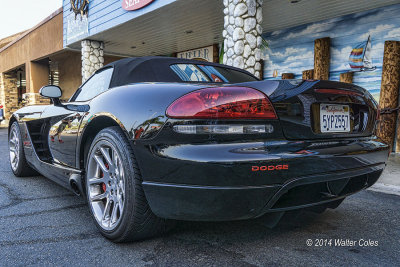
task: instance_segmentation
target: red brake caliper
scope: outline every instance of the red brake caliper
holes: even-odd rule
[[[103,192],[103,193],[106,192],[106,185],[107,184],[103,183],[101,185]],[[109,165],[106,163],[105,162],[105,166],[108,170],[109,169]],[[104,174],[101,170],[101,174],[100,177],[103,178],[104,176]]]
[[[103,192],[103,193],[106,192],[106,184],[104,183],[101,184]]]

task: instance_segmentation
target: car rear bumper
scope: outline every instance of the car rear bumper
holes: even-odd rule
[[[235,186],[231,187],[223,186],[198,186],[144,182],[143,186],[152,211],[158,216],[163,218],[183,220],[191,220],[218,221],[248,219],[260,216],[268,212],[273,212],[297,209],[330,202],[340,199],[373,185],[381,174],[384,168],[384,163],[359,169],[355,169],[333,173],[327,173],[297,178],[281,186]],[[333,181],[346,183],[341,192],[333,195],[326,187],[327,182]]]
[[[143,188],[151,209],[157,216],[170,219],[216,221],[245,219],[257,217],[269,212],[282,211],[326,203],[341,199],[374,184],[382,173],[388,156],[388,146],[374,139],[316,142],[288,142],[284,141],[202,145],[181,145],[168,147],[164,146],[160,149],[153,147],[149,149],[146,164],[139,162],[143,178]],[[252,171],[254,166],[267,166],[267,171]],[[288,168],[278,168],[268,172],[268,166],[284,166]],[[138,158],[146,159],[145,153]]]

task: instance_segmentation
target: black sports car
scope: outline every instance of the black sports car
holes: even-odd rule
[[[378,115],[376,102],[367,91],[355,85],[329,81],[307,80],[260,80],[244,70],[218,64],[173,58],[145,57],[124,59],[103,67],[79,88],[67,103],[60,103],[61,91],[58,86],[44,86],[39,94],[52,99],[52,105],[24,107],[13,114],[9,127],[9,146],[11,167],[16,176],[31,175],[38,172],[81,195],[86,196],[90,210],[96,224],[103,235],[116,242],[142,239],[165,231],[171,219],[219,221],[254,218],[269,212],[282,212],[294,209],[316,207],[320,210],[337,207],[346,197],[374,184],[382,173],[390,149],[374,135]]]

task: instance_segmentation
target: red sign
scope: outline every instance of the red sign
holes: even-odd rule
[[[155,0],[123,0],[122,3],[123,10],[124,9],[130,11],[137,10],[142,8],[148,5],[154,1]]]

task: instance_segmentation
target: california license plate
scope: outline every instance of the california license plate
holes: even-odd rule
[[[330,104],[320,104],[320,129],[322,133],[336,133],[350,132],[350,109],[348,105]]]

